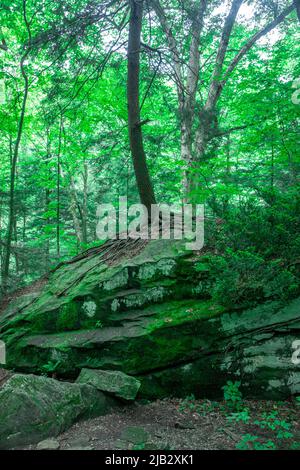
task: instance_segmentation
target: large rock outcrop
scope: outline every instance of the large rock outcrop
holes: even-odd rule
[[[184,396],[190,392],[198,396],[215,397],[221,395],[221,387],[228,379],[241,381],[244,395],[268,398],[283,398],[300,392],[300,368],[292,362],[292,343],[300,337],[300,298],[286,305],[276,302],[269,302],[241,312],[227,312],[222,306],[214,304],[210,298],[210,289],[214,280],[208,270],[196,270],[197,254],[186,250],[183,242],[159,240],[146,243],[140,240],[129,242],[121,241],[103,245],[62,265],[52,273],[40,294],[21,299],[5,311],[0,322],[1,338],[7,345],[7,366],[20,371],[30,373],[54,372],[60,377],[76,379],[82,368],[94,369],[117,370],[136,377],[142,382],[138,396],[152,398],[173,395]]]

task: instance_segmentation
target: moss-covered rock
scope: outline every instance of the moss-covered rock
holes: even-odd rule
[[[105,256],[105,252],[92,256],[80,257],[62,265],[49,275],[49,279],[42,291],[30,297],[26,296],[11,304],[2,315],[0,321],[0,335],[5,337],[7,342],[21,336],[26,332],[47,333],[56,333],[81,329],[95,328],[99,322],[106,325],[110,323],[110,314],[115,313],[120,313],[120,320],[123,312],[136,308],[141,308],[172,299],[182,299],[200,297],[194,294],[194,289],[203,276],[194,271],[193,266],[189,263],[192,253],[185,250],[182,241],[157,240],[151,241],[139,252],[112,265]],[[189,269],[185,269],[188,261]]]
[[[222,393],[221,387],[229,380],[241,381],[244,395],[251,398],[277,399],[281,400],[300,393],[300,372],[299,365],[294,364],[292,360],[292,344],[300,335],[300,299],[296,299],[284,308],[279,302],[271,302],[240,313],[225,313],[220,316],[204,320],[205,324],[215,325],[210,330],[210,342],[207,338],[207,347],[201,352],[196,360],[140,376],[141,383],[140,396],[144,398],[165,397],[171,395],[184,397],[191,392],[200,397],[221,397]],[[203,335],[206,335],[207,329],[203,328]],[[216,335],[211,335],[214,330]]]
[[[102,391],[125,401],[134,401],[136,397],[141,384],[141,382],[135,378],[119,371],[96,370],[88,369],[82,369],[81,373],[76,381],[78,383],[92,385],[98,390]]]
[[[114,251],[114,244],[102,251],[93,250],[62,265],[50,275],[49,281],[38,296],[19,300],[14,307],[10,305],[0,320],[0,339],[6,343],[7,367],[23,372],[39,374],[55,372],[58,377],[75,379],[83,368],[119,371],[142,380],[140,395],[151,398],[192,393],[199,396],[220,396],[222,386],[228,379],[241,381],[245,395],[270,398],[283,397],[299,393],[299,367],[292,362],[292,343],[300,337],[300,298],[286,305],[276,302],[268,302],[248,310],[231,312],[213,302],[209,295],[213,278],[204,262],[204,269],[194,268],[198,258],[196,254],[186,251],[182,241],[155,240],[143,245],[142,249],[127,252],[125,243],[124,255],[115,259],[110,250]]]
[[[55,334],[25,336],[15,343],[10,345],[7,352],[7,365],[28,372],[44,371],[44,364],[56,364],[55,372],[62,376],[69,377],[75,377],[82,368],[95,368],[115,370],[119,370],[130,375],[139,374],[185,361],[195,359],[203,349],[209,349],[211,340],[216,341],[214,324],[203,321],[218,315],[224,310],[208,301],[198,302],[190,301],[176,301],[153,306],[143,310],[132,311],[125,315],[122,325]]]
[[[41,376],[15,374],[0,388],[0,448],[4,449],[38,442],[45,438],[58,435],[80,419],[98,416],[107,413],[115,403],[113,399],[107,397],[102,393],[91,386],[87,385],[62,382]]]

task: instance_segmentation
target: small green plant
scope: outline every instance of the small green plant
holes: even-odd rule
[[[97,328],[103,328],[103,323],[99,320],[98,320],[95,325]]]
[[[230,422],[238,422],[249,423],[250,419],[249,409],[248,408],[244,408],[243,410],[236,412],[231,413],[228,417],[227,415],[227,420]]]
[[[48,363],[44,364],[41,368],[43,372],[48,373],[54,373],[57,369],[61,363],[61,361],[59,361],[55,362],[50,360]]]
[[[132,449],[133,450],[144,450],[146,445],[146,443],[144,442],[136,444],[135,444]]]
[[[290,446],[290,450],[300,450],[300,442],[298,442],[294,441]]]
[[[224,396],[224,399],[228,407],[233,410],[240,411],[242,407],[242,394],[239,388],[241,384],[241,382],[237,381],[233,382],[228,380],[227,384],[222,387]]]
[[[195,411],[196,407],[195,400],[195,396],[193,394],[186,396],[181,402],[179,407],[179,411],[185,413],[188,411]]]
[[[293,437],[293,433],[289,432],[290,431],[278,430],[276,438],[277,437],[279,439],[289,439]]]
[[[220,410],[221,408],[220,404],[219,403],[215,401],[205,400],[204,402],[199,405],[197,409],[197,413],[202,416],[206,416],[208,412],[209,413],[215,411],[216,409]]]
[[[276,446],[274,442],[270,440],[263,442],[259,441],[259,440],[258,436],[256,436],[249,434],[245,434],[242,438],[236,445],[236,449],[243,450],[275,450]]]
[[[289,423],[284,420],[279,419],[278,412],[275,410],[267,414],[266,412],[262,413],[262,419],[254,421],[254,424],[258,425],[262,429],[269,429],[276,432],[276,437],[279,439],[287,439],[293,437],[293,434],[289,431],[291,427],[290,423]]]

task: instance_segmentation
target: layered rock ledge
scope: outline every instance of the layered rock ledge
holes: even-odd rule
[[[222,386],[229,380],[239,380],[244,397],[271,399],[284,399],[300,394],[300,366],[292,361],[293,343],[300,338],[300,297],[286,304],[273,300],[246,310],[230,311],[212,301],[211,289],[215,281],[205,261],[205,255],[187,251],[181,241],[160,240],[147,242],[139,240],[119,240],[92,249],[56,267],[39,293],[23,295],[9,305],[0,317],[0,339],[6,346],[6,368],[15,372],[0,387],[0,447],[5,448],[38,441],[57,435],[78,420],[107,413],[111,408],[139,398],[155,399],[170,396],[184,397],[192,393],[197,397],[218,398],[222,396]]]
[[[50,274],[48,281],[39,294],[23,297],[6,309],[0,320],[1,338],[7,346],[7,367],[24,373],[47,374],[74,381],[83,368],[121,371],[140,380],[139,397],[155,398],[171,395],[185,396],[189,392],[201,397],[218,397],[221,393],[221,386],[229,379],[241,380],[244,396],[283,399],[300,391],[300,369],[292,361],[292,343],[300,337],[300,298],[285,305],[279,302],[268,302],[247,310],[230,312],[220,305],[214,304],[210,297],[210,289],[214,280],[207,269],[196,270],[199,254],[186,251],[184,243],[180,241],[159,240],[147,242],[139,240],[120,241],[92,249],[64,264]]]

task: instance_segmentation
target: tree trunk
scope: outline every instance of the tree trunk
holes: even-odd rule
[[[7,290],[8,284],[9,268],[11,252],[11,247],[13,232],[15,213],[15,186],[17,163],[22,135],[28,95],[29,83],[27,75],[24,68],[24,63],[29,53],[29,47],[23,56],[20,62],[20,67],[24,83],[24,91],[20,116],[18,126],[17,138],[14,147],[11,162],[10,190],[9,195],[9,209],[8,224],[6,240],[6,248],[2,276],[2,288],[5,293]]]
[[[128,122],[130,146],[137,185],[140,197],[141,203],[145,205],[148,210],[149,215],[151,212],[151,205],[156,203],[154,192],[147,165],[146,156],[143,143],[142,126],[140,119],[139,89],[140,56],[141,40],[141,36],[143,9],[143,1],[130,0],[130,6],[131,10],[128,43],[128,76],[127,87],[128,109]]]
[[[45,160],[46,169],[47,173],[47,179],[50,179],[49,161],[51,158],[51,148],[50,133],[50,129],[48,126],[46,129],[46,139],[47,137],[46,146],[47,150]],[[48,236],[45,241],[45,269],[47,272],[50,266],[50,244]],[[46,214],[49,210],[50,198],[50,190],[46,185],[45,192],[45,197],[44,201],[45,205],[45,212]],[[47,215],[45,222],[45,230],[46,228],[49,224],[49,218]],[[44,232],[48,234],[48,232],[46,231]]]
[[[87,196],[88,188],[88,168],[87,163],[88,162],[84,161],[83,182],[83,198],[82,219],[82,233],[83,243],[87,245],[87,216],[88,206],[87,208],[88,202]]]
[[[81,226],[80,221],[77,215],[77,209],[79,210],[81,221],[82,219],[81,209],[80,207],[77,196],[75,184],[73,176],[70,175],[70,180],[71,184],[70,189],[71,198],[70,211],[72,216],[78,247],[79,247],[83,241],[83,235]]]
[[[63,120],[62,113],[60,117],[59,134],[58,148],[57,157],[57,204],[56,225],[56,233],[57,255],[58,260],[60,257],[60,190],[61,168],[61,154],[62,136],[63,124]]]
[[[184,169],[182,185],[183,185],[183,192],[184,196],[183,198],[184,202],[188,202],[191,188],[190,187],[190,170],[192,162],[192,140],[191,129],[188,122],[183,119],[181,125],[181,157],[184,164]]]
[[[2,290],[6,293],[8,281],[12,239],[15,214],[15,182],[16,178],[17,162],[19,154],[19,150],[22,136],[29,88],[29,82],[24,65],[31,50],[31,36],[30,25],[27,19],[26,6],[26,0],[23,0],[23,17],[28,35],[28,43],[24,53],[20,61],[20,69],[24,84],[23,100],[22,101],[21,111],[18,124],[17,136],[13,150],[11,161],[11,169],[9,203],[9,210],[7,234],[6,238],[7,242],[2,275]]]

